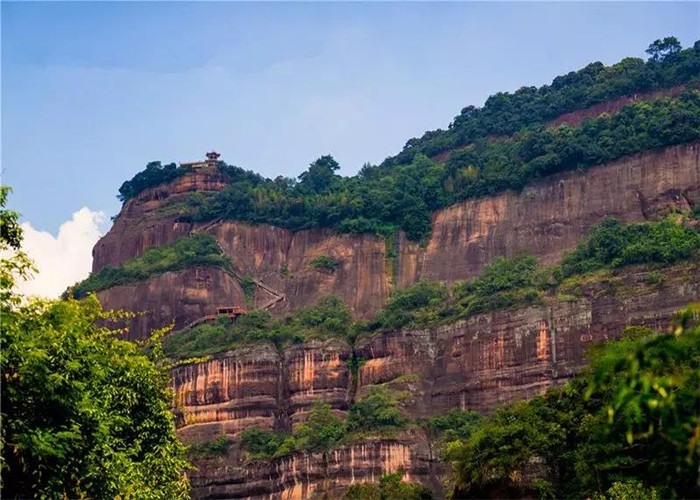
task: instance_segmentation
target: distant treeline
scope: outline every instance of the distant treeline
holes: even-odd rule
[[[334,173],[340,167],[331,156],[320,157],[301,177],[299,182],[284,178],[270,180],[236,167],[223,166],[231,184],[222,191],[209,196],[193,195],[178,209],[182,218],[198,221],[220,218],[270,224],[294,230],[324,227],[335,228],[341,232],[390,234],[397,229],[404,229],[409,239],[420,240],[430,233],[431,213],[461,200],[492,194],[509,189],[519,190],[534,179],[559,172],[602,164],[628,155],[700,139],[700,91],[686,91],[681,96],[630,104],[614,115],[587,120],[579,127],[547,128],[541,125],[525,129],[505,140],[480,139],[469,146],[453,152],[444,164],[438,163],[421,154],[410,163],[387,168],[367,166],[355,177],[342,177]]]
[[[383,167],[410,162],[418,154],[432,155],[462,146],[487,136],[510,135],[527,126],[550,121],[565,113],[588,108],[594,105],[620,97],[667,88],[683,84],[698,83],[700,75],[700,41],[696,41],[692,48],[683,49],[676,37],[668,37],[651,44],[647,50],[650,57],[646,62],[639,58],[626,58],[614,65],[606,66],[600,62],[594,62],[581,69],[555,78],[551,84],[540,87],[522,87],[513,93],[500,92],[489,97],[482,108],[471,106],[464,108],[446,130],[427,131],[422,137],[409,140],[401,153],[385,161]]]
[[[594,63],[579,71],[557,78],[549,86],[523,88],[513,94],[500,93],[489,98],[483,108],[466,107],[446,131],[438,130],[409,141],[401,153],[377,166],[366,164],[355,177],[343,177],[337,174],[339,164],[329,155],[319,158],[297,179],[281,177],[271,180],[249,171],[222,163],[219,168],[229,177],[229,188],[212,195],[194,194],[169,210],[186,220],[202,221],[220,218],[270,224],[294,230],[324,227],[333,228],[341,232],[391,234],[397,229],[403,229],[411,240],[420,240],[429,234],[431,213],[461,200],[521,188],[534,179],[558,172],[601,164],[627,155],[700,139],[700,93],[694,89],[700,82],[700,41],[684,51],[673,37],[652,43],[649,61],[629,58],[609,67]],[[630,103],[617,113],[585,120],[580,126],[545,127],[545,122],[561,114],[621,96],[678,85],[686,84],[689,88],[679,96]],[[184,169],[152,162],[147,169],[122,186],[119,197],[126,200],[146,188],[185,173]],[[432,162],[430,155],[452,150],[445,163]]]

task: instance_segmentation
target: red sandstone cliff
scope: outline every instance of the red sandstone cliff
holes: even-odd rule
[[[485,265],[498,255],[513,255],[521,251],[530,251],[547,266],[556,263],[564,251],[571,249],[592,225],[608,215],[629,222],[659,217],[673,209],[686,209],[700,201],[700,143],[696,142],[625,158],[607,165],[550,176],[532,184],[519,193],[507,192],[495,196],[466,201],[434,213],[431,238],[424,249],[400,235],[396,267],[387,259],[384,239],[371,235],[338,235],[329,230],[309,230],[294,232],[270,226],[228,221],[198,225],[216,237],[240,274],[249,274],[285,294],[287,299],[272,308],[273,314],[315,303],[321,295],[338,294],[359,317],[368,317],[383,305],[393,286],[406,287],[421,279],[450,281],[475,277]],[[126,203],[112,229],[95,245],[93,269],[117,265],[140,254],[150,247],[167,244],[189,233],[196,225],[177,222],[177,215],[157,208],[195,192],[220,190],[225,186],[217,170],[204,169],[178,179],[169,185],[150,189]],[[105,306],[142,311],[144,303],[138,293],[131,299],[123,294],[107,291],[100,294]],[[326,254],[337,260],[340,266],[332,273],[319,272],[308,265],[313,258]],[[157,307],[180,312],[181,306],[175,297],[164,297]],[[145,322],[133,324],[132,336],[137,339],[147,334]],[[150,321],[148,327],[162,326],[171,320],[161,314],[162,321]],[[257,299],[258,304],[270,298],[262,292]],[[285,264],[290,274],[283,276],[281,270]]]
[[[561,384],[583,369],[586,349],[595,343],[616,338],[626,325],[644,325],[663,330],[678,309],[700,298],[700,263],[689,263],[666,269],[661,284],[648,279],[649,271],[634,268],[582,284],[575,297],[549,297],[540,305],[482,314],[453,324],[428,328],[407,328],[358,339],[354,347],[339,339],[290,346],[279,352],[270,344],[251,345],[203,362],[178,367],[172,370],[174,388],[183,412],[179,432],[185,441],[210,440],[224,434],[236,440],[246,427],[286,429],[305,418],[305,410],[315,401],[328,402],[342,415],[356,390],[361,394],[377,383],[410,394],[403,407],[412,418],[440,414],[454,408],[486,410],[494,405],[541,393],[548,387]],[[195,498],[252,497],[303,498],[315,490],[333,491],[354,481],[375,479],[383,473],[404,469],[410,478],[438,487],[440,470],[427,438],[418,429],[393,439],[379,439],[340,448],[331,454],[328,470],[322,469],[320,457],[301,454],[264,463],[246,462],[237,443],[225,457],[198,460],[198,470],[192,476]],[[364,361],[356,375],[350,372],[347,361],[353,353]]]
[[[663,283],[647,285],[646,271],[631,269],[610,280],[583,286],[578,297],[549,297],[542,305],[483,314],[454,324],[422,329],[403,329],[358,339],[354,347],[339,338],[290,346],[280,351],[269,343],[246,346],[202,362],[173,368],[173,384],[180,407],[179,432],[184,441],[203,441],[226,435],[235,441],[226,457],[199,460],[192,476],[195,497],[226,498],[245,496],[268,498],[302,498],[317,490],[335,492],[354,481],[375,479],[383,473],[402,469],[414,480],[440,485],[431,444],[419,431],[338,448],[322,468],[318,457],[300,454],[264,463],[246,462],[236,439],[245,428],[289,429],[305,419],[308,408],[315,401],[327,402],[341,415],[355,396],[380,383],[411,394],[403,409],[414,418],[439,413],[452,408],[487,409],[498,403],[532,395],[566,380],[582,369],[586,350],[593,343],[616,336],[624,326],[634,323],[663,328],[677,309],[700,298],[700,269],[696,262],[666,270]],[[519,193],[510,192],[458,204],[433,214],[432,236],[424,248],[400,235],[396,263],[387,258],[384,240],[373,235],[338,235],[329,230],[289,231],[275,227],[228,221],[196,225],[177,221],[178,214],[163,208],[193,192],[219,191],[226,185],[217,171],[204,169],[145,192],[125,204],[111,231],[94,247],[94,270],[121,263],[154,246],[167,244],[199,227],[215,237],[239,274],[249,274],[286,295],[287,300],[274,306],[273,313],[315,303],[320,296],[330,293],[340,295],[359,317],[371,316],[385,301],[394,286],[406,287],[420,279],[450,281],[475,277],[493,257],[531,251],[545,264],[553,264],[602,218],[610,215],[629,222],[659,217],[673,209],[687,209],[700,201],[700,142],[634,156],[580,172],[567,172],[535,182]],[[244,302],[242,288],[230,274],[217,269],[202,268],[167,274],[141,283],[109,289],[97,294],[105,307],[145,312],[131,323],[131,338],[143,338],[150,330],[175,322],[176,329],[222,305]],[[311,259],[328,254],[340,263],[334,273],[322,273],[309,266]],[[365,360],[355,375],[347,362],[354,355]],[[261,291],[254,299],[257,304],[269,298]]]

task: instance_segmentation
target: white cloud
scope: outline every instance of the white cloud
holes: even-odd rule
[[[92,259],[92,248],[104,231],[105,214],[100,211],[93,211],[85,206],[73,214],[72,218],[61,225],[57,237],[46,231],[36,230],[28,221],[21,224],[24,233],[22,247],[33,261],[38,271],[30,280],[19,284],[18,289],[22,294],[56,298],[70,285],[87,277],[91,269]]]

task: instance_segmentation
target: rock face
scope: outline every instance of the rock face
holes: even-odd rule
[[[633,270],[580,287],[581,298],[566,297],[564,301],[554,297],[537,306],[499,311],[475,316],[453,324],[426,329],[405,329],[358,340],[355,347],[356,356],[368,360],[360,367],[358,384],[359,390],[368,385],[384,383],[408,373],[417,374],[420,383],[415,393],[417,403],[413,411],[417,415],[438,414],[453,408],[486,410],[502,403],[524,398],[543,392],[547,387],[564,383],[583,368],[587,349],[596,343],[617,338],[625,326],[641,325],[664,330],[677,311],[700,297],[700,265],[694,263],[665,270],[663,283],[649,285],[649,271]]]
[[[507,192],[495,196],[466,201],[433,214],[432,235],[425,249],[399,234],[397,263],[387,258],[385,240],[372,235],[338,235],[329,230],[290,231],[270,226],[224,221],[207,224],[204,230],[216,237],[240,274],[249,274],[286,295],[287,300],[276,305],[270,312],[277,315],[293,308],[314,304],[321,295],[336,294],[343,298],[358,317],[369,317],[383,304],[394,286],[406,287],[421,279],[450,281],[473,278],[496,256],[532,252],[547,266],[556,263],[564,251],[573,248],[591,226],[608,216],[627,222],[656,218],[674,209],[687,209],[700,201],[700,143],[691,143],[631,157],[580,172],[568,172],[548,177],[532,184],[519,193]],[[167,244],[189,233],[196,225],[176,221],[178,216],[157,208],[187,196],[194,191],[216,191],[225,186],[217,170],[204,169],[180,178],[169,185],[148,190],[126,203],[112,229],[95,245],[93,269],[117,265],[140,254],[149,247]],[[340,263],[336,271],[328,273],[314,270],[309,263],[319,255],[329,255]],[[141,300],[115,299],[107,292],[106,306],[138,310],[142,308]],[[139,323],[133,330],[134,339],[147,333]],[[270,298],[261,293],[258,303]],[[177,303],[170,303],[169,308],[178,309]]]
[[[290,430],[294,424],[303,421],[311,404],[318,401],[329,404],[341,414],[346,410],[350,397],[350,375],[348,361],[351,356],[351,348],[344,339],[331,339],[326,341],[313,341],[289,347],[280,354],[272,344],[257,344],[243,347],[202,363],[177,367],[172,372],[176,400],[183,413],[183,436],[187,438],[212,439],[223,434],[235,437],[248,427],[273,428]]]
[[[409,394],[403,409],[413,417],[433,415],[455,408],[487,410],[497,404],[537,394],[572,377],[583,368],[587,347],[618,335],[624,326],[640,324],[663,329],[677,309],[700,298],[700,262],[667,268],[660,283],[642,269],[629,269],[617,275],[592,278],[564,297],[551,296],[534,306],[482,314],[450,325],[396,330],[358,339],[353,347],[343,339],[318,340],[278,349],[271,344],[246,345],[208,359],[172,368],[172,378],[178,404],[179,433],[184,441],[203,442],[226,434],[234,443],[225,457],[200,459],[192,476],[195,498],[303,498],[322,490],[334,498],[346,485],[398,470],[440,491],[439,471],[428,437],[417,430],[343,446],[324,456],[300,454],[264,462],[247,462],[238,442],[242,432],[250,427],[288,431],[305,419],[309,408],[316,401],[328,403],[341,416],[355,398],[379,383]],[[111,231],[95,245],[93,270],[115,266],[137,256],[150,247],[169,244],[195,229],[214,235],[239,275],[249,275],[287,297],[271,309],[273,315],[315,303],[321,295],[338,294],[359,317],[369,317],[383,305],[393,287],[406,287],[422,279],[450,282],[474,277],[497,256],[529,251],[547,266],[555,263],[596,223],[608,215],[629,222],[658,218],[675,209],[686,210],[700,202],[700,142],[634,156],[584,171],[562,173],[531,184],[520,193],[510,192],[461,203],[433,214],[431,239],[423,247],[399,234],[394,257],[388,258],[386,240],[372,235],[338,235],[329,230],[290,231],[270,226],[220,220],[200,225],[179,221],[178,208],[192,194],[225,189],[225,181],[216,169],[203,169],[186,175],[165,186],[147,190],[125,204]],[[163,275],[144,282],[98,292],[104,307],[146,312],[130,321],[130,338],[137,339],[173,321],[176,329],[215,311],[218,306],[244,305],[242,287],[232,275],[219,269],[201,268]],[[310,266],[312,259],[325,254],[339,262],[334,272],[320,272]],[[270,299],[260,287],[252,298],[255,306]]]
[[[102,305],[111,309],[120,309],[138,312],[136,316],[127,322],[129,326],[128,338],[134,340],[142,339],[154,330],[174,323],[176,330],[199,318],[216,313],[218,307],[244,303],[245,297],[240,285],[234,277],[220,269],[214,268],[193,268],[178,272],[169,272],[146,281],[130,285],[121,285],[96,293]]]
[[[521,193],[507,192],[496,196],[466,201],[433,214],[432,236],[425,250],[405,241],[401,241],[398,283],[404,287],[420,279],[450,281],[475,277],[485,265],[499,255],[513,256],[524,250],[533,254],[545,265],[556,264],[564,252],[574,247],[590,227],[605,217],[615,217],[626,223],[657,218],[675,209],[687,209],[700,201],[700,142],[630,157],[610,164],[579,172],[567,172],[546,178],[527,187]]]
[[[197,463],[198,469],[190,476],[193,498],[245,498],[291,500],[309,498],[316,494],[322,494],[321,498],[335,499],[341,498],[345,488],[354,482],[375,482],[381,475],[402,470],[406,480],[427,482],[432,468],[429,448],[423,436],[408,434],[397,439],[366,442],[340,447],[325,456],[321,454],[301,454],[268,461],[245,463],[238,450],[230,450],[226,457],[204,459]],[[439,491],[440,485],[436,483],[435,488]]]
[[[542,393],[546,388],[564,383],[584,368],[586,351],[592,344],[617,337],[626,325],[643,325],[664,330],[678,309],[700,298],[700,263],[694,262],[665,269],[662,282],[650,279],[650,271],[631,269],[614,276],[604,275],[579,286],[570,297],[548,297],[541,305],[482,314],[453,324],[428,328],[401,329],[358,339],[353,348],[340,339],[294,345],[277,352],[270,344],[245,347],[205,362],[174,368],[173,385],[184,414],[179,434],[187,441],[211,440],[224,433],[235,440],[247,426],[283,430],[303,420],[307,409],[314,401],[327,402],[342,414],[356,391],[361,394],[377,383],[410,394],[404,409],[413,417],[436,415],[457,408],[485,411],[492,406]],[[329,455],[324,469],[322,457],[299,454],[265,463],[248,463],[235,445],[226,457],[198,461],[199,470],[192,477],[195,497],[212,498],[246,497],[303,498],[315,490],[331,491],[357,481],[402,469],[413,479],[438,487],[439,471],[427,437],[418,432],[391,440],[381,439],[340,448]],[[356,374],[351,373],[347,362],[353,354],[362,361]]]

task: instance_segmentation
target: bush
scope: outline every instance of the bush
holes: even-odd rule
[[[340,419],[334,415],[330,405],[317,402],[310,407],[307,421],[298,426],[296,430],[292,435],[281,433],[265,431],[258,429],[248,429],[244,431],[241,442],[244,449],[248,452],[251,459],[260,459],[267,460],[288,455],[297,451],[301,451],[317,453],[327,453],[339,442],[343,435],[344,427]]]
[[[325,453],[331,450],[340,440],[343,436],[344,432],[343,424],[339,418],[334,415],[330,405],[321,403],[314,403],[311,408],[306,422],[300,425],[295,432],[296,444],[297,448],[303,450],[311,452],[321,452]]]
[[[355,483],[349,486],[345,495],[345,500],[394,500],[398,499],[405,500],[430,500],[434,498],[432,492],[424,486],[417,483],[403,481],[403,471],[397,471],[397,472],[380,476],[378,484],[372,483]]]
[[[573,251],[565,255],[562,260],[560,276],[567,277],[603,268],[618,268],[634,264],[659,264],[666,265],[697,256],[700,251],[700,235],[692,230],[669,219],[656,222],[649,221],[625,226],[615,219],[606,219],[592,228],[586,240]]]
[[[375,431],[390,428],[399,428],[405,426],[408,421],[402,414],[398,407],[398,397],[386,388],[375,386],[370,388],[369,393],[352,404],[350,408],[346,424],[346,428],[350,432]]]
[[[197,266],[212,266],[230,269],[231,261],[221,250],[217,242],[212,236],[203,234],[196,234],[178,239],[173,244],[149,249],[139,256],[117,267],[106,267],[95,273],[91,273],[88,278],[77,284],[64,293],[64,299],[69,293],[75,298],[81,298],[90,293],[121,285],[136,283],[170,271],[178,271]]]
[[[223,435],[211,441],[198,442],[189,446],[187,450],[187,454],[190,459],[195,459],[218,456],[225,456],[227,453],[230,445],[230,441],[228,437]]]
[[[322,255],[313,259],[310,263],[311,267],[319,271],[329,272],[333,272],[336,268],[338,266],[338,262],[333,258],[326,255]]]
[[[294,441],[293,437],[284,433],[264,431],[256,428],[245,429],[242,435],[241,442],[244,449],[250,454],[250,458],[254,460],[267,460],[278,457],[287,455],[294,451],[294,446],[287,446]]]
[[[440,283],[432,283],[421,280],[416,284],[404,290],[396,290],[383,309],[373,317],[368,326],[370,330],[382,329],[386,330],[399,328],[405,326],[417,326],[429,323],[434,313],[442,308],[449,295],[447,287]]]
[[[204,356],[225,351],[246,343],[265,341],[276,342],[277,340],[271,328],[271,316],[267,311],[257,310],[251,310],[248,314],[239,316],[234,320],[227,317],[221,317],[214,321],[202,323],[190,329],[184,329],[170,334],[164,339],[163,348],[165,355],[171,358],[186,358]]]
[[[347,337],[352,321],[351,309],[338,296],[326,296],[319,299],[316,306],[297,310],[282,320],[275,323],[274,329],[281,338],[288,338],[298,336],[307,339],[314,338]]]
[[[454,409],[442,415],[426,418],[426,426],[429,433],[437,437],[445,443],[461,439],[468,439],[474,431],[479,428],[482,418],[477,412]]]
[[[246,275],[242,277],[240,285],[243,291],[246,303],[251,304],[254,298],[254,296],[257,285],[253,277],[249,275]]]
[[[455,285],[454,295],[464,309],[463,316],[468,316],[513,306],[534,303],[540,298],[540,292],[545,286],[547,282],[547,271],[539,271],[536,259],[530,254],[521,254],[513,258],[496,257],[489,265],[485,266],[480,276],[472,281]]]

